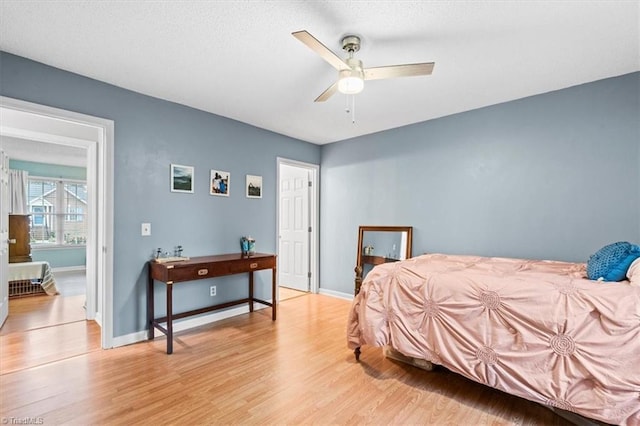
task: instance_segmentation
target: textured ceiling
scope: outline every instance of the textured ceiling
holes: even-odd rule
[[[207,111],[302,140],[322,144],[358,136],[605,78],[640,70],[640,1],[215,1],[24,1],[0,0],[0,46],[2,50],[142,93]],[[323,104],[312,101],[337,78],[333,68],[290,34],[304,28],[342,57],[339,40],[346,34],[360,35],[363,45],[357,56],[368,67],[394,64],[436,61],[433,76],[366,82],[364,91],[355,97],[355,125],[345,110],[349,97],[337,94]]]

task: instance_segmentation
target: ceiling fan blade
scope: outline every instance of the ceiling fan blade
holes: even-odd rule
[[[323,102],[327,100],[337,91],[338,86],[338,82],[335,82],[314,100],[314,102]]]
[[[304,30],[301,31],[293,32],[292,35],[319,55],[326,61],[338,70],[349,69],[349,66],[344,61],[308,32]]]
[[[424,63],[410,64],[386,66],[376,67],[364,69],[364,79],[367,80],[386,79],[390,78],[414,76],[429,75],[432,73],[435,63],[431,62],[429,63]]]

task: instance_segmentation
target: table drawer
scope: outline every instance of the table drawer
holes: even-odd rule
[[[265,269],[275,268],[276,257],[249,258],[245,258],[226,262],[217,262],[193,264],[178,264],[157,268],[162,270],[155,271],[152,275],[155,279],[160,279],[166,282],[179,282],[210,278]]]
[[[232,274],[242,272],[252,271],[253,270],[270,269],[275,267],[275,257],[268,258],[249,258],[240,260],[227,264],[229,273]]]

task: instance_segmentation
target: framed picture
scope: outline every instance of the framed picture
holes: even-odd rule
[[[174,164],[171,164],[171,192],[194,193],[194,167]]]
[[[262,176],[246,175],[246,198],[262,198]]]
[[[210,194],[218,196],[224,196],[228,197],[230,193],[230,173],[225,171],[215,170],[212,169],[210,173]]]

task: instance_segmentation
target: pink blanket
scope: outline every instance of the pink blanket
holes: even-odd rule
[[[433,362],[478,382],[536,402],[574,412],[593,419],[621,425],[640,425],[640,287],[630,286],[628,282],[602,283],[586,279],[585,265],[561,262],[430,254],[395,263],[376,266],[366,277],[351,309],[348,328],[348,344],[351,349],[365,345],[382,346],[389,345],[404,355]]]

